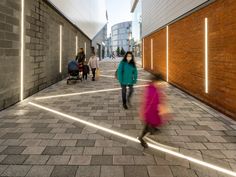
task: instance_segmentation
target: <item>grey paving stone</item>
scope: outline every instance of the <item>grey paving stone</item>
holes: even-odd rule
[[[124,170],[122,166],[102,166],[101,169],[101,173],[100,177],[112,177],[110,176],[115,177],[124,177]]]
[[[24,162],[28,157],[28,155],[8,155],[1,163],[1,164],[8,165],[20,165],[24,163]]]
[[[125,166],[124,169],[125,173],[125,177],[149,177],[147,170],[147,167],[145,166]]]
[[[107,156],[109,155],[105,156],[106,155],[102,156],[96,156],[98,155],[94,156],[96,155],[92,156],[91,163],[93,165],[112,165],[113,163],[113,157],[111,156]]]
[[[45,155],[59,155],[63,154],[65,147],[53,146],[47,146],[44,150],[42,154]]]
[[[133,156],[128,155],[126,156],[113,156],[113,164],[116,165],[133,165],[134,164],[134,160]]]
[[[52,166],[33,166],[30,170],[26,176],[27,177],[50,177],[50,176],[52,172],[54,167]]]
[[[90,165],[91,161],[91,156],[87,156],[83,155],[84,156],[80,155],[81,156],[76,155],[78,156],[72,155],[68,164],[71,165],[80,165],[78,166],[85,165]]]
[[[173,177],[173,175],[169,166],[148,166],[147,169],[148,169],[148,173],[150,177]]]
[[[0,146],[0,153],[8,147],[6,146]]]
[[[59,144],[57,145],[60,146],[75,146],[77,142],[77,140],[60,140]]]
[[[43,150],[44,152],[45,147],[28,147],[21,153],[24,154],[42,154]]]
[[[76,172],[76,177],[99,177],[100,175],[100,166],[80,166],[78,169],[77,174]]]
[[[62,155],[64,156],[60,155],[62,156],[51,156],[48,161],[47,164],[50,165],[67,165],[70,159],[70,156]]]
[[[4,146],[16,146],[20,145],[23,141],[24,140],[18,139],[7,139],[1,144]]]
[[[107,147],[109,148],[104,147],[103,154],[106,155],[122,155],[122,147]]]
[[[0,165],[0,176],[8,167],[8,165]]]
[[[31,127],[34,128],[44,128],[48,127],[49,124],[47,123],[34,123],[34,125],[33,123]]]
[[[75,177],[76,173],[76,172],[78,168],[77,166],[55,166],[52,172],[50,177]]]
[[[83,154],[86,155],[102,155],[103,153],[103,148],[101,147],[85,147],[84,152]]]
[[[137,149],[130,147],[123,147],[123,155],[143,155],[143,151],[141,151]]]
[[[20,154],[24,151],[26,147],[24,146],[8,146],[6,149],[1,152],[1,154],[6,155],[15,155]]]
[[[81,133],[83,129],[78,127],[76,128],[67,128],[65,132],[65,133],[69,133],[80,134]]]
[[[25,140],[19,145],[24,146],[29,146],[33,147],[34,146],[38,146],[41,140],[35,139],[27,139]]]
[[[71,139],[72,135],[71,133],[57,133],[54,137],[54,139]]]
[[[46,164],[47,160],[48,162],[49,156],[47,155],[30,155],[26,161],[23,163],[25,164],[40,165]]]
[[[53,129],[51,128],[35,128],[33,132],[34,133],[48,133]]]
[[[2,174],[2,176],[25,176],[31,168],[31,166],[29,165],[10,165]]]
[[[82,155],[84,151],[84,147],[65,147],[65,149],[63,153],[65,155]]]
[[[77,142],[76,146],[89,147],[96,145],[95,144],[95,140],[89,140],[83,139],[79,139]]]
[[[156,164],[155,159],[151,156],[134,156],[134,163],[137,165],[155,165]]]
[[[5,135],[1,136],[1,139],[17,139],[24,133],[6,133]]]
[[[40,144],[38,145],[41,146],[57,146],[58,145],[60,140],[54,140],[48,139],[50,140],[41,140]]]

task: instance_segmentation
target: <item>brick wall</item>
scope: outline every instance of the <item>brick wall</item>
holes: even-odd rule
[[[13,103],[19,101],[20,83],[20,59],[19,61],[20,55],[20,6],[19,1],[10,0],[6,1],[0,1],[0,108],[7,107]]]
[[[69,22],[49,5],[42,0],[25,0],[25,28],[24,75],[24,97],[27,97],[53,84],[67,76],[67,64],[69,60],[75,58],[76,47],[75,36],[78,35],[78,48],[83,47],[85,41],[87,44],[87,55],[89,58],[90,52],[91,40]],[[0,109],[5,108],[19,101],[20,93],[20,23],[21,6],[20,1],[9,0],[0,2],[0,80],[1,78],[0,87]],[[59,26],[62,25],[63,32],[62,37],[62,74],[59,73]]]
[[[169,26],[169,82],[214,107],[236,119],[236,38],[236,1],[232,0],[216,0],[215,2],[170,25]],[[154,72],[160,72],[164,74],[166,59],[165,55],[166,49],[166,34],[163,33],[167,29],[163,29],[145,37],[145,69],[150,70],[150,50],[150,42],[153,38],[154,46]],[[204,20],[206,16],[208,18],[209,42],[209,93],[205,94],[204,61]]]

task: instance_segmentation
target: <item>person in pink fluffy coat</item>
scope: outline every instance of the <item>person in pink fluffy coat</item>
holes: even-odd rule
[[[147,143],[144,141],[143,137],[148,133],[152,134],[157,131],[159,131],[159,127],[163,125],[163,124],[168,120],[163,117],[166,117],[167,113],[166,109],[167,109],[164,103],[165,97],[163,93],[161,84],[159,82],[163,80],[161,74],[156,74],[152,76],[151,81],[147,87],[145,88],[144,95],[142,103],[141,111],[141,115],[140,115],[144,124],[144,128],[141,135],[138,139],[139,139],[141,144],[144,148],[148,147]]]

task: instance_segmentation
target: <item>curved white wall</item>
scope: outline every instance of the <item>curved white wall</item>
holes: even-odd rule
[[[198,6],[209,0],[142,0],[142,35],[145,36],[160,28],[184,14]]]
[[[51,3],[64,15],[73,23],[85,33],[91,39],[103,28],[106,23],[106,4],[105,0],[47,0]]]

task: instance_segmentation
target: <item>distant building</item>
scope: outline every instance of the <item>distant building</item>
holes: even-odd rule
[[[96,54],[100,59],[104,59],[105,57],[106,48],[105,44],[106,46],[107,36],[107,23],[96,35],[92,40],[92,46],[94,47]]]
[[[120,48],[120,50],[123,48],[125,52],[131,50],[131,44],[132,26],[132,22],[130,21],[126,22],[119,23],[117,24],[112,26],[111,33],[112,51],[115,52],[116,52],[118,47]]]

